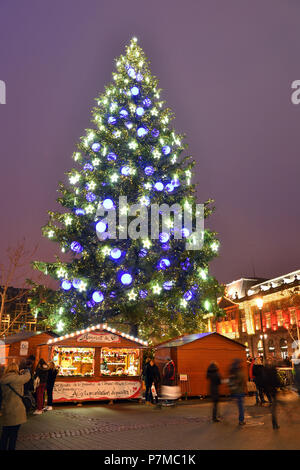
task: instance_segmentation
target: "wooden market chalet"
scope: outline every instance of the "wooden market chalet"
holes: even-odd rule
[[[55,402],[73,401],[77,402],[95,400],[110,400],[136,398],[140,396],[142,384],[141,380],[142,354],[143,349],[147,346],[146,342],[110,327],[106,324],[100,324],[55,338],[50,338],[45,343],[38,346],[36,352],[36,361],[42,358],[47,362],[52,361],[60,368],[55,384],[53,397]]]

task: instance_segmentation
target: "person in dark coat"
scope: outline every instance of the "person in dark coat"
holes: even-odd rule
[[[47,382],[47,387],[46,385],[47,391],[47,405],[45,409],[45,410],[49,411],[53,409],[53,391],[55,383],[56,378],[59,370],[59,368],[56,368],[55,364],[52,360],[48,365],[49,369],[48,371]]]
[[[256,398],[256,403],[258,406],[258,404],[262,405],[262,404],[266,403],[266,401],[264,397],[264,373],[265,369],[263,365],[260,357],[257,357],[253,366],[252,372],[254,380],[259,396],[259,401],[257,396]]]
[[[207,373],[206,378],[209,380],[210,384],[210,395],[213,402],[212,418],[213,422],[217,422],[221,421],[217,418],[217,408],[219,400],[219,387],[221,383],[221,378],[217,364],[213,361],[209,366],[207,370]]]
[[[161,377],[160,374],[158,366],[155,364],[155,360],[153,359],[151,359],[150,364],[151,369],[152,367],[152,371],[153,383],[156,391],[155,402],[158,403],[158,397],[160,390]]]
[[[154,380],[153,375],[153,371],[150,362],[150,358],[147,358],[146,361],[143,371],[143,375],[146,389],[145,394],[145,401],[147,405],[152,403],[153,398],[151,390],[152,384]]]
[[[34,378],[34,379],[38,378],[39,380],[39,384],[36,389],[37,409],[33,414],[43,414],[44,396],[47,384],[48,372],[49,369],[47,364],[44,359],[41,358],[38,363],[35,371]]]
[[[264,388],[266,392],[271,399],[271,407],[272,421],[273,429],[279,429],[277,418],[277,390],[281,385],[280,381],[275,365],[273,358],[268,358],[266,362],[264,378]]]
[[[174,385],[175,381],[175,364],[173,360],[169,357],[163,369],[163,381],[164,385],[170,386]]]

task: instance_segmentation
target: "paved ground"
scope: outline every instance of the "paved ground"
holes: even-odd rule
[[[300,449],[298,434],[300,430],[300,400],[287,402],[280,405],[278,411],[280,429],[276,431],[272,430],[270,411],[268,407],[256,407],[254,397],[246,397],[246,426],[240,427],[237,423],[237,405],[229,400],[223,400],[220,406],[221,423],[210,422],[211,406],[209,400],[191,400],[179,402],[178,406],[158,408],[137,403],[129,402],[111,405],[105,404],[84,404],[81,408],[74,405],[57,405],[53,410],[40,415],[31,416],[26,424],[22,425],[17,445],[17,450],[144,450],[180,450],[267,449]]]

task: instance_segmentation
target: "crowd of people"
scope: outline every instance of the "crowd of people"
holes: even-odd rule
[[[34,367],[35,361],[35,356],[30,356],[18,365],[14,362],[10,363],[0,374],[0,407],[3,423],[2,432],[0,440],[0,450],[15,450],[18,433],[21,425],[27,421],[26,409],[23,401],[23,397],[31,397],[31,403],[36,404],[36,408],[32,414],[42,414],[43,412],[52,410],[53,390],[56,377],[58,370],[53,362],[46,363],[44,359],[40,359],[36,367]],[[44,406],[45,402],[45,393],[47,390],[47,406]]]
[[[30,356],[18,365],[14,362],[9,364],[4,370],[0,371],[0,408],[3,418],[3,426],[0,441],[0,450],[15,450],[18,433],[21,425],[26,422],[26,411],[22,397],[34,396],[35,409],[32,413],[38,415],[53,409],[53,391],[58,369],[52,361],[47,364],[44,359],[40,359],[35,367],[35,356]],[[206,373],[206,377],[209,383],[209,393],[213,404],[212,409],[212,422],[220,422],[218,414],[218,406],[220,399],[220,385],[227,382],[232,398],[236,400],[238,411],[238,421],[241,426],[245,425],[244,398],[248,391],[247,382],[254,382],[256,405],[261,406],[268,403],[271,409],[273,430],[279,428],[277,417],[277,391],[282,385],[276,369],[276,365],[273,358],[269,358],[263,363],[261,357],[248,359],[248,375],[241,359],[235,359],[230,366],[227,377],[222,377],[217,363],[213,361],[209,366]],[[158,398],[163,396],[162,389],[174,389],[176,384],[175,363],[169,356],[161,372],[153,357],[147,357],[144,364],[142,376],[145,387],[145,405],[158,404]],[[294,365],[294,381],[300,397],[300,355]],[[169,404],[175,401],[166,399],[164,403]],[[45,407],[45,397],[47,393],[47,404]]]
[[[146,357],[143,369],[142,378],[145,385],[145,404],[148,405],[154,404],[158,404],[158,397],[162,392],[162,386],[173,386],[175,383],[175,364],[173,360],[169,357],[166,363],[163,368],[161,377],[159,369],[155,362],[154,358],[150,357]],[[165,401],[166,404],[170,402],[170,399]]]
[[[244,397],[248,391],[247,386],[248,378],[255,383],[255,387],[256,405],[262,405],[268,401],[271,408],[272,423],[273,429],[279,429],[277,417],[277,391],[281,386],[281,382],[277,372],[276,366],[273,358],[268,358],[263,365],[260,357],[252,360],[249,369],[249,378],[244,370],[242,360],[238,359],[234,360],[229,370],[229,378],[224,380],[220,374],[218,365],[214,362],[210,364],[207,370],[207,378],[210,384],[210,394],[213,402],[212,415],[213,422],[219,422],[218,413],[218,404],[220,396],[219,392],[219,388],[222,382],[228,380],[228,384],[232,397],[236,400],[238,408],[238,419],[241,426],[246,425],[244,414]]]

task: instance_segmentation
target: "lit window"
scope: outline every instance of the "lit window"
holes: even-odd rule
[[[110,376],[140,376],[140,350],[138,349],[105,348],[101,348],[101,375]]]
[[[94,375],[94,364],[95,348],[82,348],[62,347],[58,347],[54,349],[53,361],[56,366],[59,366],[59,376],[90,376]]]

